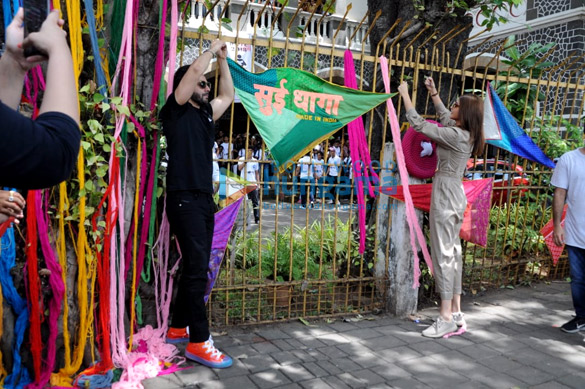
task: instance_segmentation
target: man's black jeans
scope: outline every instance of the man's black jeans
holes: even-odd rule
[[[178,240],[182,256],[180,268],[180,278],[177,294],[172,304],[172,314],[171,327],[182,328],[189,326],[190,342],[203,342],[208,340],[210,334],[204,300],[214,227],[214,202],[211,194],[192,191],[177,191],[167,193],[166,204],[166,209],[171,230]]]

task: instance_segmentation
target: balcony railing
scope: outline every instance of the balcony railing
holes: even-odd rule
[[[294,42],[301,42],[303,37],[298,35],[304,33],[304,41],[310,44],[318,44],[322,46],[336,45],[356,51],[370,51],[370,40],[367,34],[367,25],[361,24],[357,21],[345,19],[341,16],[336,14],[324,14],[301,11],[297,12],[297,8],[287,6],[281,11],[281,5],[276,5],[252,2],[247,2],[243,0],[221,1],[209,11],[203,1],[196,0],[192,2],[190,7],[186,12],[185,23],[180,22],[180,28],[193,31],[200,31],[203,25],[205,31],[218,31],[221,17],[230,19],[231,31],[222,26],[222,34],[235,36],[237,34],[241,37],[268,37],[272,34],[273,39],[280,40],[286,40],[288,30],[289,39]],[[333,35],[341,23],[341,29],[333,43]],[[237,31],[239,19],[239,32]],[[296,13],[296,18],[292,18]]]

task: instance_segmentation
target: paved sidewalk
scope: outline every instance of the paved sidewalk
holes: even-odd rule
[[[447,339],[432,340],[422,337],[420,333],[438,313],[438,309],[426,309],[418,312],[423,320],[419,323],[384,315],[342,319],[313,321],[309,327],[299,321],[281,324],[250,327],[246,326],[229,329],[228,335],[214,336],[216,345],[233,357],[234,365],[227,370],[211,369],[195,364],[192,368],[170,375],[143,381],[144,388],[234,388],[238,389],[275,388],[549,388],[585,388],[585,332],[570,334],[563,333],[558,327],[570,319],[573,312],[569,284],[565,282],[555,282],[548,284],[542,283],[535,286],[496,290],[476,298],[464,297],[463,306],[468,325],[468,333]]]

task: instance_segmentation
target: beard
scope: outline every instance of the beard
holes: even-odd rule
[[[191,97],[191,101],[192,99],[196,104],[200,105],[209,103],[208,102],[208,94],[203,94],[195,92],[194,92]]]

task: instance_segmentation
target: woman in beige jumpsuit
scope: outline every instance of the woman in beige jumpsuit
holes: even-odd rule
[[[422,332],[423,336],[438,338],[448,333],[456,331],[458,325],[463,325],[464,321],[460,306],[462,270],[462,253],[459,234],[467,201],[462,182],[466,164],[472,153],[478,155],[482,155],[484,146],[483,127],[483,101],[475,95],[463,95],[452,107],[451,112],[443,105],[433,81],[430,77],[425,80],[425,86],[430,93],[441,123],[445,127],[440,127],[425,120],[416,112],[410,98],[406,81],[397,88],[403,99],[407,119],[415,130],[424,134],[437,143],[436,153],[438,158],[437,169],[433,179],[430,212],[430,242],[436,288],[441,298],[440,314],[433,324]]]

